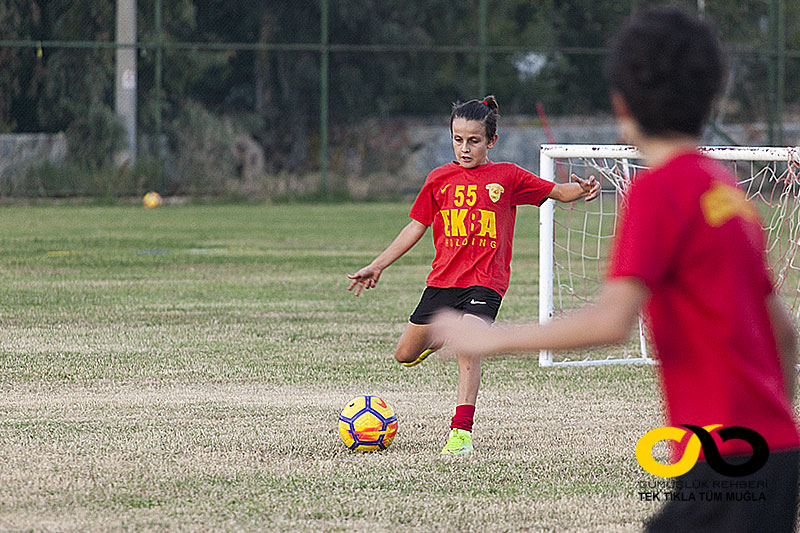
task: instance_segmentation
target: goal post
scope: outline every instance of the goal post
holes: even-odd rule
[[[540,177],[548,181],[567,182],[571,173],[583,178],[593,175],[601,182],[601,196],[591,202],[580,201],[562,205],[548,199],[540,208],[539,249],[539,322],[543,324],[593,301],[605,274],[607,257],[616,226],[616,218],[630,182],[637,174],[646,169],[636,147],[620,145],[545,144],[540,148]],[[800,286],[800,265],[796,263],[797,248],[800,243],[800,147],[709,147],[700,148],[701,152],[724,163],[736,177],[739,186],[756,206],[762,217],[770,270],[779,292],[793,312],[794,320],[798,321]],[[647,352],[645,329],[640,317],[638,341],[618,350],[611,348],[575,356],[561,356],[557,360],[551,351],[544,350],[539,353],[539,366],[573,366],[642,363],[654,362]]]

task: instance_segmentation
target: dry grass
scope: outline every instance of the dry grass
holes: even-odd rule
[[[389,353],[419,295],[430,260],[430,243],[424,243],[384,274],[380,287],[355,300],[346,290],[345,274],[365,264],[405,224],[405,206],[379,204],[347,206],[181,207],[146,212],[135,208],[6,208],[0,212],[0,283],[4,304],[0,311],[0,531],[374,531],[636,531],[655,505],[638,501],[636,482],[647,479],[634,460],[634,444],[644,432],[660,424],[660,406],[651,367],[538,369],[535,359],[507,359],[486,363],[476,419],[474,456],[454,460],[440,458],[455,395],[455,363],[434,359],[410,370],[394,364]],[[343,448],[335,431],[338,411],[350,397],[378,393],[394,406],[401,422],[397,439],[385,453],[355,454]],[[520,214],[514,280],[500,315],[509,321],[532,315],[535,308],[535,209]]]
[[[334,430],[338,410],[351,397],[365,391],[358,385],[340,388],[230,383],[187,385],[128,384],[116,386],[44,386],[2,395],[0,437],[5,464],[0,474],[3,490],[0,525],[3,529],[76,531],[121,529],[363,531],[380,528],[409,531],[505,531],[596,528],[634,529],[650,509],[634,500],[635,487],[624,478],[637,474],[630,459],[632,446],[645,427],[629,424],[625,402],[614,398],[599,402],[565,384],[565,376],[544,380],[536,390],[515,391],[499,384],[484,391],[475,437],[479,452],[465,460],[444,460],[437,455],[445,434],[445,422],[451,410],[451,395],[436,386],[413,390],[388,384],[377,388],[399,413],[402,428],[388,452],[364,455],[351,453],[341,445]],[[637,411],[646,418],[658,416],[655,409],[642,405]]]

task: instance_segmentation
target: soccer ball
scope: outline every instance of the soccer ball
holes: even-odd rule
[[[346,404],[339,416],[339,434],[343,442],[349,449],[363,452],[386,449],[392,442],[396,434],[398,426],[397,418],[392,408],[380,397],[367,395],[356,397]]]
[[[148,209],[152,209],[157,207],[162,204],[162,198],[159,193],[152,191],[144,195],[143,200],[143,206]]]

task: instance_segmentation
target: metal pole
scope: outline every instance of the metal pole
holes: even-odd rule
[[[320,186],[323,193],[327,193],[328,155],[328,139],[329,83],[328,15],[329,0],[321,0],[321,30],[320,45],[321,55],[320,78],[320,154],[321,182]]]
[[[769,38],[767,52],[768,73],[767,71],[768,85],[767,108],[767,123],[768,145],[775,145],[776,100],[776,81],[777,76],[776,69],[777,30],[776,26],[777,18],[776,0],[770,0],[769,12],[768,31]]]
[[[136,118],[137,112],[137,50],[136,46],[118,47],[116,49],[115,104],[115,113],[122,118],[127,136],[127,151],[123,153],[120,162],[134,163],[136,159],[137,147]],[[136,0],[117,0],[116,21],[116,44],[136,44]]]
[[[479,7],[479,17],[480,21],[479,36],[479,45],[480,49],[479,58],[479,95],[482,97],[487,94],[487,64],[488,60],[487,53],[487,35],[488,13],[487,0],[480,0]]]
[[[785,61],[786,63],[786,31],[785,0],[777,0],[777,55],[776,60],[777,64],[776,83],[776,117],[775,115],[776,141],[777,145],[783,145],[783,127],[782,118],[784,107],[786,76]]]
[[[545,324],[551,322],[553,317],[553,311],[554,245],[553,241],[554,233],[554,210],[553,199],[544,202],[539,209],[539,324]],[[540,153],[540,178],[551,182],[555,181],[555,159],[549,156],[543,149]],[[552,366],[552,350],[539,350],[539,366]]]
[[[156,35],[156,39],[159,46],[155,49],[155,70],[154,74],[155,106],[155,128],[153,148],[157,160],[161,162],[162,112],[162,103],[161,99],[162,87],[163,34],[162,27],[162,11],[161,0],[155,0],[155,11],[154,15]],[[161,173],[159,187],[161,193],[165,193],[165,174],[161,168]]]

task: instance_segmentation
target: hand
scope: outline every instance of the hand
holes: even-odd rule
[[[441,351],[444,356],[456,354],[460,356],[480,356],[491,352],[493,332],[487,324],[479,319],[464,319],[463,315],[451,310],[438,312],[430,326],[431,342],[436,345],[443,344],[445,349]]]
[[[576,175],[572,173],[571,179],[579,184],[584,194],[586,202],[596,198],[600,194],[601,190],[600,184],[593,175],[585,180],[580,178]]]
[[[354,274],[347,274],[349,279],[353,280],[348,289],[349,292],[357,285],[355,296],[359,296],[363,288],[364,289],[375,288],[381,274],[382,270],[372,266],[373,265],[368,265]]]

